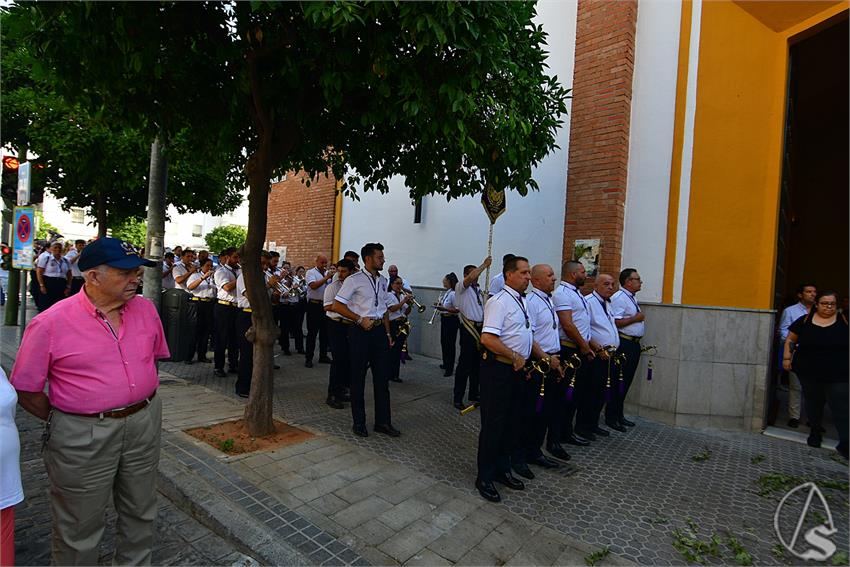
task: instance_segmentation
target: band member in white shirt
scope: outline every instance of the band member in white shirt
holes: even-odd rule
[[[162,289],[172,289],[176,287],[176,283],[173,276],[173,271],[175,260],[175,254],[172,252],[166,252],[163,261],[161,269],[162,271]]]
[[[636,424],[624,417],[624,402],[634,378],[639,362],[641,354],[641,341],[645,333],[644,315],[635,296],[642,288],[642,279],[635,268],[626,268],[619,273],[620,290],[612,296],[610,306],[621,339],[618,353],[624,356],[622,393],[618,382],[613,395],[612,402],[606,404],[606,424],[615,429],[614,424],[626,427],[632,427]]]
[[[316,257],[316,266],[306,272],[307,294],[307,303],[306,307],[307,325],[306,356],[305,366],[309,368],[313,367],[313,357],[315,350],[317,334],[319,339],[319,363],[331,363],[327,355],[328,348],[327,333],[327,320],[323,307],[324,291],[327,284],[332,281],[335,272],[333,268],[327,270],[328,258],[321,254]]]
[[[176,287],[185,291],[188,291],[187,286],[189,276],[197,271],[197,267],[195,265],[195,252],[188,248],[183,250],[182,256],[179,262],[175,263],[172,269],[172,274]]]
[[[225,359],[225,352],[227,350],[228,372],[235,374],[238,369],[239,358],[238,339],[236,335],[237,307],[236,282],[239,271],[239,254],[235,247],[229,247],[221,252],[219,256],[220,265],[213,276],[217,291],[217,298],[214,310],[214,323],[216,331],[216,336],[214,356],[215,375],[221,377],[227,376],[224,369]]]
[[[351,375],[351,405],[353,421],[353,432],[358,436],[367,437],[364,392],[367,365],[372,369],[375,413],[374,431],[397,437],[402,433],[392,426],[388,380],[388,353],[392,343],[389,331],[389,321],[386,304],[387,280],[379,273],[384,264],[383,246],[379,243],[368,243],[360,250],[364,269],[346,278],[333,303],[332,310],[355,323],[348,332]]]
[[[452,376],[455,368],[457,339],[459,328],[459,319],[455,296],[455,288],[459,280],[455,273],[451,272],[443,278],[444,291],[439,302],[435,304],[435,308],[440,314],[442,363],[440,367],[444,370],[444,377]]]
[[[63,245],[62,241],[54,241],[49,247],[49,254],[40,256],[36,266],[36,276],[39,285],[40,299],[38,307],[39,311],[44,311],[59,301],[70,295],[71,287],[71,266],[68,260],[62,256]]]
[[[503,289],[505,284],[504,276],[502,272],[499,272],[490,280],[488,288],[488,296],[491,297]],[[503,256],[502,261],[502,266],[515,256],[513,254],[509,253]]]
[[[389,291],[387,295],[387,305],[390,324],[390,335],[394,344],[389,352],[388,366],[389,370],[388,380],[394,382],[401,382],[400,373],[402,350],[406,337],[402,330],[407,322],[407,317],[411,311],[410,300],[411,295],[404,293],[403,279],[396,275],[389,278]]]
[[[591,339],[590,344],[597,357],[590,363],[591,384],[590,382],[588,412],[579,414],[579,421],[576,425],[576,432],[583,437],[594,435],[608,436],[611,432],[599,426],[599,416],[604,404],[613,398],[613,392],[617,387],[618,368],[613,362],[613,352],[620,346],[620,339],[610,305],[610,299],[615,289],[614,278],[609,274],[599,274],[596,278],[593,292],[585,296],[591,318]],[[616,430],[625,432],[625,428],[617,424]]]
[[[354,272],[354,264],[350,259],[344,258],[337,263],[336,276],[332,282],[326,286],[324,294],[324,307],[328,322],[328,335],[331,352],[333,357],[330,365],[327,404],[332,408],[341,409],[345,407],[343,402],[351,400],[347,393],[350,388],[350,372],[348,334],[349,328],[355,323],[331,310],[335,298],[342,286],[346,278]]]
[[[190,302],[196,306],[197,313],[196,318],[196,334],[194,344],[194,349],[198,362],[207,363],[212,362],[206,357],[212,328],[214,303],[216,298],[216,290],[214,280],[213,261],[208,257],[200,266],[200,270],[191,274],[188,280],[187,287],[191,295]],[[187,364],[192,362],[191,352]]]
[[[86,244],[85,240],[79,239],[75,241],[74,246],[65,256],[70,265],[72,277],[72,281],[70,295],[76,294],[82,287],[85,281],[77,264],[81,253]]]
[[[480,335],[483,322],[484,304],[481,290],[478,285],[479,276],[492,262],[492,258],[488,256],[479,266],[469,265],[464,267],[464,278],[455,286],[455,300],[458,307],[461,327],[460,334],[460,353],[455,374],[455,380],[453,394],[453,404],[458,410],[465,407],[463,400],[469,382],[469,402],[475,402],[479,401],[479,389]]]
[[[402,281],[402,290],[408,293],[412,293],[412,288],[410,283],[404,278],[399,275],[399,271],[397,265],[390,265],[387,269],[388,279],[395,277],[400,277]]]
[[[530,358],[544,359],[556,369],[560,369],[557,357],[551,359],[534,341],[530,317],[524,291],[530,281],[530,270],[527,259],[515,256],[502,267],[506,284],[504,289],[488,301],[485,307],[481,343],[485,350],[482,354],[481,371],[481,427],[478,450],[478,474],[475,485],[481,497],[497,503],[501,498],[493,483],[498,482],[514,490],[523,490],[525,485],[511,474],[511,455],[518,447],[523,409],[523,392],[527,374],[523,369]]]

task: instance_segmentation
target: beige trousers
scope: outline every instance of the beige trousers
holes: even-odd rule
[[[788,407],[789,419],[800,419],[801,411],[801,400],[802,396],[801,391],[801,384],[799,379],[795,372],[789,370],[788,375],[789,382],[788,401]]]
[[[161,423],[161,400],[156,396],[149,406],[128,417],[119,419],[79,417],[54,410],[44,453],[44,458],[50,483],[50,497],[52,513],[52,564],[57,565],[98,565],[99,547],[105,528],[105,513],[111,494],[117,514],[117,534],[113,565],[150,565],[157,510],[156,476],[159,458]]]

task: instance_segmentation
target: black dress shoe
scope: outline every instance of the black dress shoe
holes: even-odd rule
[[[524,483],[509,473],[500,474],[502,475],[497,474],[494,480],[499,483],[504,485],[514,490],[524,490],[525,486]]]
[[[190,359],[183,362],[187,365],[192,365],[194,363],[193,360]]]
[[[343,403],[333,396],[329,396],[326,401],[327,405],[335,409],[344,409],[345,407]]]
[[[791,418],[787,423],[788,427],[794,428],[798,428],[799,426],[799,420],[797,419]]]
[[[453,371],[449,370],[446,370],[443,375],[445,377],[449,377],[453,375]]]
[[[465,407],[463,403],[461,402],[454,402],[453,405],[456,409],[461,410],[463,410]]]
[[[479,396],[470,394],[468,397],[469,402],[472,403],[476,403],[480,401]]]
[[[203,357],[205,358],[200,358],[199,357],[198,362],[203,363],[212,363],[212,360],[208,359],[210,358]]]
[[[564,440],[564,442],[572,445],[579,446],[586,446],[590,445],[590,441],[586,439],[575,434],[572,434]]]
[[[328,364],[332,363],[332,360],[328,357],[320,357],[318,361],[319,363],[323,363]]]
[[[567,451],[563,449],[562,445],[555,443],[547,445],[547,450],[550,454],[556,458],[566,461],[571,458]]]
[[[249,396],[249,394],[247,393],[236,392],[237,395],[242,398],[248,398]]]
[[[238,374],[238,369],[233,367],[229,367],[231,368],[228,368],[228,374]]]
[[[376,425],[372,428],[376,432],[385,434],[391,437],[399,437],[401,434],[401,432],[393,427],[391,424],[383,425]]]
[[[621,418],[619,421],[620,424],[627,427],[633,427],[637,424],[625,418]]]
[[[355,424],[352,429],[354,434],[360,437],[368,437],[368,431],[365,425],[359,425]]]
[[[298,349],[296,350],[297,354],[303,354],[301,355],[305,354],[305,351],[303,349]]]
[[[627,430],[626,428],[618,423],[612,422],[606,422],[606,426],[616,431],[622,432],[626,432]]]
[[[393,377],[389,378],[389,381],[398,383],[402,383],[404,381],[400,378],[396,377]]]
[[[591,431],[582,429],[578,429],[574,431],[576,435],[586,440],[591,441],[596,441],[596,435]]]
[[[343,394],[335,397],[341,402],[345,402],[343,403],[349,402],[351,401],[350,396],[347,394]]]
[[[501,501],[500,495],[492,482],[484,482],[476,479],[475,486],[481,496],[485,499],[491,502],[497,503]]]
[[[282,353],[286,356],[292,356],[292,353],[290,351],[286,350]]]
[[[439,367],[441,369],[445,369],[445,365],[444,364],[440,364]]]
[[[313,363],[311,360],[307,360],[305,363],[305,367],[308,368],[313,368]]]
[[[513,465],[512,467],[515,473],[524,478],[531,480],[535,478],[534,473],[530,469],[527,464],[521,463],[522,464]]]
[[[822,443],[822,438],[819,436],[814,437],[810,435],[807,439],[807,444],[811,447],[816,448],[820,448]]]
[[[276,370],[282,368],[279,365],[275,364],[274,363],[273,368]]]
[[[597,426],[596,426],[590,430],[594,434],[606,437],[610,435],[609,431],[601,427]]]
[[[558,463],[550,459],[544,455],[541,455],[533,459],[529,460],[529,464],[532,464],[547,469],[556,469],[560,467]]]
[[[217,377],[226,377],[227,375],[227,373],[222,369],[215,369],[214,371],[214,375]]]

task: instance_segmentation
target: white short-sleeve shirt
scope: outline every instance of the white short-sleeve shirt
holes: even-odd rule
[[[172,276],[175,282],[175,286],[186,291],[189,291],[187,287],[188,282],[188,278],[181,284],[176,281],[177,277],[185,275],[190,270],[182,261],[175,264],[172,270]]]
[[[162,279],[162,287],[165,289],[172,289],[176,287],[176,283],[173,276],[173,270],[174,266],[169,267],[167,263],[163,260],[162,267],[162,273],[164,274],[168,272]]]
[[[464,287],[463,281],[459,281],[455,288],[455,299],[457,307],[464,316],[471,321],[478,322],[482,322],[484,314],[484,309],[481,291],[477,284],[473,284],[468,287]]]
[[[591,316],[591,338],[597,342],[600,346],[608,346],[619,347],[620,339],[610,305],[610,301],[606,301],[594,291],[594,292],[585,296]]]
[[[551,295],[533,288],[526,296],[526,303],[528,304],[534,339],[547,354],[557,354],[560,350],[559,330],[560,326]]]
[[[531,354],[533,339],[533,333],[527,303],[525,297],[506,285],[502,291],[488,301],[484,309],[484,317],[482,333],[488,333],[498,336],[504,345],[527,359]]]
[[[335,278],[331,283],[325,286],[323,301],[323,306],[326,307],[332,305],[335,297],[341,288],[344,281]],[[345,318],[341,315],[332,311],[324,311],[327,317],[333,320],[340,320]]]
[[[244,276],[243,272],[240,272],[236,280],[236,285],[235,289],[237,297],[237,306],[241,309],[250,308],[250,303],[245,293],[245,287]]]
[[[401,299],[396,296],[394,292],[390,291],[386,295],[386,301],[388,312],[388,316],[390,321],[392,321],[406,316],[404,306],[400,309],[393,311],[389,311],[390,307],[397,305],[401,302]]]
[[[576,287],[572,283],[562,281],[553,294],[553,302],[555,307],[556,313],[562,311],[570,311],[573,323],[584,340],[589,341],[591,337],[591,323],[588,302]],[[562,327],[560,330],[560,338],[563,340],[572,340],[567,336]]]
[[[641,310],[634,294],[622,288],[611,297],[609,309],[616,320],[634,317]],[[618,332],[635,337],[643,337],[645,333],[645,324],[642,320],[620,328]]]
[[[447,290],[444,294],[441,301],[441,306],[447,308],[457,308],[455,298],[455,290]]]
[[[74,247],[65,255],[65,259],[69,262],[70,270],[71,268],[72,277],[79,278],[83,277],[77,262],[72,262],[73,259],[79,257],[79,253]]]
[[[324,300],[324,290],[328,284],[325,283],[315,289],[310,288],[309,284],[320,281],[325,280],[325,275],[321,273],[318,269],[314,267],[306,272],[305,278],[308,285],[307,290],[307,300]]]
[[[488,293],[490,297],[494,296],[505,287],[504,273],[500,272],[491,279],[488,290]]]
[[[387,310],[386,299],[388,284],[387,279],[381,275],[374,277],[367,271],[363,270],[347,277],[334,299],[345,305],[360,317],[376,319],[381,319]]]
[[[233,282],[237,279],[237,275],[233,269],[225,265],[220,265],[214,275],[214,281],[217,291],[217,300],[227,301],[235,304],[237,300],[237,296],[235,288],[229,292],[223,289],[223,285]]]
[[[37,267],[44,269],[44,277],[61,278],[66,278],[68,273],[71,269],[69,261],[65,257],[55,258],[51,253],[46,256],[43,255],[39,257]]]
[[[199,272],[195,272],[187,279],[187,290],[188,288],[188,284],[201,280],[199,284],[193,289],[188,291],[195,297],[209,299],[215,298],[216,292],[213,277],[214,279],[214,273],[210,273],[210,275],[205,279],[203,273]]]

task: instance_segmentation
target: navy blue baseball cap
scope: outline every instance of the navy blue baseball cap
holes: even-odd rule
[[[102,237],[84,247],[80,255],[78,266],[80,270],[87,270],[100,265],[107,265],[119,269],[130,269],[142,266],[155,267],[156,262],[142,258],[130,243],[116,238]]]

